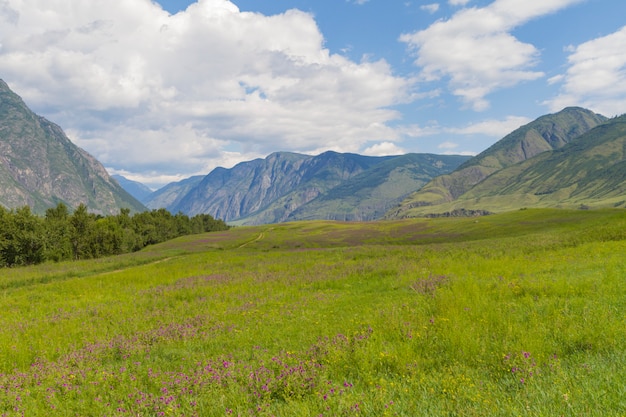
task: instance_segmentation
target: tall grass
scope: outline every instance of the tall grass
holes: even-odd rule
[[[619,211],[584,211],[528,210],[476,219],[430,219],[372,223],[307,222],[234,229],[227,232],[182,238],[130,256],[72,264],[49,264],[31,268],[1,271],[0,287],[0,415],[160,416],[415,415],[433,416],[536,415],[604,416],[626,414],[626,346],[626,291],[623,284],[626,273],[626,213]]]

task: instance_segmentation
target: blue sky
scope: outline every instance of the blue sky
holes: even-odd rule
[[[542,115],[570,106],[582,106],[607,116],[626,114],[626,3],[622,0],[449,0],[434,1],[388,0],[160,0],[121,0],[106,2],[27,0],[0,0],[0,76],[38,113],[61,125],[73,141],[98,158],[111,171],[156,187],[163,184],[283,150],[314,154],[329,150],[376,155],[416,152],[477,154],[514,129]]]

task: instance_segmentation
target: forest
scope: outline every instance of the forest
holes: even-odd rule
[[[223,221],[206,214],[200,214],[192,217],[179,213],[174,215],[163,209],[142,212],[132,215],[129,209],[122,208],[119,214],[106,216],[90,213],[85,205],[78,206],[72,213],[64,203],[59,203],[56,207],[48,209],[43,217],[35,215],[28,206],[10,210],[0,206],[0,267],[9,267],[36,264],[49,261],[88,259],[137,251],[148,245],[159,243],[180,236],[213,231],[227,230],[229,226]]]

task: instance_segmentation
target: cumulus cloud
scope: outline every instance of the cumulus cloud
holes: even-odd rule
[[[387,124],[400,116],[390,106],[410,101],[411,80],[394,75],[388,63],[382,60],[354,62],[343,56],[331,54],[324,47],[324,38],[311,14],[295,10],[271,16],[241,11],[229,0],[201,0],[172,16],[150,0],[126,0],[122,2],[103,2],[28,0],[0,0],[0,30],[0,75],[35,110],[63,126],[74,140],[112,169],[136,174],[133,179],[155,170],[170,176],[205,171],[221,163],[232,163],[278,150],[304,151],[320,148],[336,148],[356,152],[368,143],[398,140],[398,133]]]
[[[569,48],[568,67],[566,72],[553,77],[548,81],[552,84],[561,83],[560,93],[554,98],[546,102],[554,112],[568,106],[576,105],[588,108],[608,116],[620,115],[626,112],[626,26],[611,34],[591,40],[573,48]]]
[[[439,20],[424,30],[402,35],[399,39],[406,43],[416,56],[415,65],[421,68],[421,76],[424,81],[437,81],[448,78],[451,92],[476,111],[481,111],[489,108],[489,102],[486,97],[494,91],[543,77],[544,73],[531,69],[537,64],[540,53],[533,45],[522,42],[511,33],[514,29],[535,18],[560,10],[582,0],[547,0],[538,2],[523,0],[496,0],[486,7],[461,9],[448,20]],[[450,3],[456,5],[462,5],[467,2],[455,0]]]
[[[382,143],[378,143],[367,148],[363,151],[363,155],[376,156],[401,155],[406,153],[406,150],[399,147],[394,143],[390,142],[384,142]]]
[[[423,127],[415,125],[401,127],[399,129],[404,136],[416,138],[446,134],[447,135],[472,136],[480,135],[499,139],[505,136],[520,127],[532,121],[530,118],[521,116],[507,116],[503,119],[488,119],[475,122],[459,127],[442,126],[432,121],[429,125]],[[456,144],[452,142],[447,141],[440,144],[438,147],[447,149]]]
[[[445,132],[450,133],[464,135],[483,135],[497,138],[501,138],[505,136],[520,127],[532,121],[530,118],[517,116],[508,116],[503,120],[485,120],[478,122],[459,128],[447,128]]]
[[[438,149],[440,149],[448,151],[458,148],[459,144],[447,141],[442,143],[441,142],[438,146]]]

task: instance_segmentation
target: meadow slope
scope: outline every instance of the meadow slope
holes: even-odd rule
[[[528,210],[476,218],[411,219],[368,223],[302,222],[242,228],[180,238],[127,255],[96,260],[0,270],[0,416],[519,416],[618,416],[626,414],[626,255],[626,212],[622,210]]]

